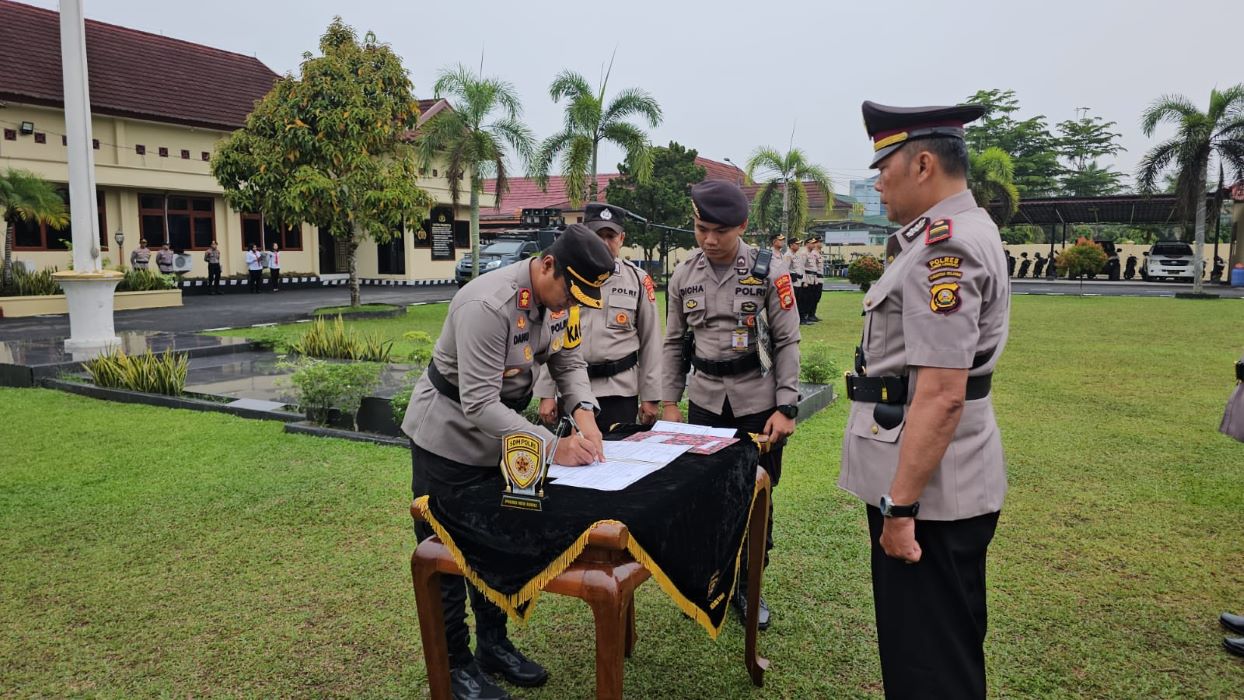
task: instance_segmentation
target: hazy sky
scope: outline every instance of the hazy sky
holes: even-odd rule
[[[616,47],[610,90],[640,86],[655,95],[665,111],[664,123],[650,133],[655,144],[676,140],[717,161],[728,157],[741,166],[758,145],[786,148],[791,140],[831,173],[840,192],[848,179],[868,176],[869,147],[858,108],[864,99],[899,105],[948,104],[985,88],[1012,88],[1018,93],[1022,118],[1043,113],[1051,125],[1075,117],[1078,106],[1117,123],[1126,150],[1114,165],[1129,174],[1156,139],[1145,138],[1138,127],[1141,111],[1161,93],[1182,93],[1204,109],[1210,89],[1244,82],[1244,2],[1225,0],[1047,0],[1041,3],[969,0],[930,3],[899,0],[845,3],[809,0],[682,2],[677,0],[594,3],[530,0],[526,2],[459,0],[405,2],[374,0],[84,0],[87,17],[256,56],[276,72],[296,71],[304,51],[316,51],[318,39],[335,14],[361,32],[372,30],[403,57],[419,97],[429,97],[439,69],[460,62],[477,68],[483,52],[484,72],[513,82],[524,101],[527,123],[543,138],[561,125],[561,110],[548,98],[548,82],[562,69],[577,70],[595,82]],[[602,154],[601,171],[613,171],[619,155],[613,150]],[[33,4],[55,9],[55,0],[37,0]]]

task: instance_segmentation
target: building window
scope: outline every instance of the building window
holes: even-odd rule
[[[204,250],[215,240],[214,225],[214,199],[210,197],[192,197],[176,195],[139,194],[139,209],[141,237],[147,240],[149,247],[158,247],[167,242],[172,249],[179,252],[187,250]]]
[[[399,232],[395,237],[386,243],[376,243],[378,264],[378,272],[382,274],[405,275],[406,268],[404,236]]]
[[[145,145],[139,144],[135,146],[135,151],[137,155],[146,155],[146,149]]]
[[[158,152],[159,157],[168,157],[169,151],[167,147],[159,147]]]
[[[100,141],[97,139],[92,139],[92,147],[95,151],[100,149]]]
[[[40,144],[46,144],[46,133],[36,132],[34,135],[34,139],[35,143]]]
[[[9,129],[5,128],[4,131],[4,140],[11,141],[15,141],[17,137],[17,133],[15,129]]]
[[[252,245],[257,245],[263,250],[270,250],[273,243],[280,245],[282,251],[297,251],[302,250],[302,238],[300,225],[279,226],[273,222],[267,221],[262,214],[254,213],[241,213],[243,240],[243,247],[248,251]]]
[[[68,242],[72,241],[72,222],[60,230],[32,221],[18,220],[15,225],[14,249],[32,251],[68,250]],[[97,190],[97,201],[99,225],[100,249],[107,250],[107,228],[103,193]],[[69,212],[69,198],[68,185],[56,189]]]
[[[210,160],[210,152],[204,151],[202,152],[201,153],[201,160],[205,162],[209,162]]]
[[[187,149],[182,149],[181,152],[181,158],[184,159],[190,159],[191,155],[190,156],[190,151]]]

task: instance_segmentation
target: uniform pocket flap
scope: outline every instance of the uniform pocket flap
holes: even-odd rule
[[[608,304],[612,308],[626,309],[633,310],[637,308],[638,301],[638,297],[619,294],[609,296]]]
[[[887,429],[879,425],[873,418],[871,411],[862,411],[856,414],[849,427],[849,433],[854,436],[871,440],[888,443],[894,443],[898,440],[905,425],[905,420],[893,428]]]

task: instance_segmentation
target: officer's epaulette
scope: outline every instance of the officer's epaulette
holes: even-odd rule
[[[931,245],[948,240],[952,237],[952,220],[948,218],[932,221],[927,230],[925,241],[926,245]]]

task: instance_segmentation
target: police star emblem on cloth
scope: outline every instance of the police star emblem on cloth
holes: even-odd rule
[[[603,220],[610,220],[614,217],[609,209],[602,209],[599,214],[599,218]]]

